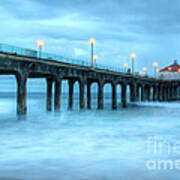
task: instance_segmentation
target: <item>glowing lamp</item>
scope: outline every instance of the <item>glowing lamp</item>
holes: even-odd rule
[[[91,38],[90,41],[91,44],[94,44],[95,41],[94,38]]]
[[[42,40],[38,40],[38,45],[41,49],[44,44],[44,41]]]
[[[134,53],[132,54],[131,55],[132,60],[134,60],[136,56]]]
[[[144,66],[143,71],[146,71],[148,69],[145,67]]]
[[[157,68],[158,64],[156,61],[153,65],[154,65],[155,68],[156,66]]]
[[[97,55],[94,55],[94,59],[95,63],[98,57]]]

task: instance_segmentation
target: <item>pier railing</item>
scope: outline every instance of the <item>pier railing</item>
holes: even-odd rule
[[[4,44],[0,43],[0,52],[12,54],[16,54],[20,56],[23,56],[28,57],[41,59],[46,60],[55,60],[64,63],[72,64],[82,66],[89,67],[92,65],[88,62],[83,60],[73,59],[75,58],[70,58],[54,54],[43,52],[37,51],[32,49],[28,49],[14,46],[6,44]],[[116,72],[120,72],[122,73],[125,71],[122,69],[117,67],[113,67],[105,65],[103,65],[98,63],[94,65],[94,67],[99,69],[112,71]]]

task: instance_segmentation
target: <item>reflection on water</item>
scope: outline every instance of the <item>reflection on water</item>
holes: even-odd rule
[[[77,105],[72,112],[67,110],[67,99],[65,96],[62,101],[62,109],[60,113],[46,113],[44,95],[36,94],[31,95],[28,100],[28,114],[25,121],[19,121],[16,115],[16,111],[15,107],[16,103],[15,97],[9,95],[8,93],[5,99],[5,94],[0,100],[0,179],[6,180],[35,180],[90,180],[94,179],[101,180],[133,180],[175,180],[179,178],[180,171],[176,169],[168,170],[148,170],[146,166],[148,160],[153,159],[167,159],[178,160],[178,154],[172,152],[168,154],[165,150],[159,154],[152,152],[147,154],[147,141],[148,137],[162,137],[171,145],[180,140],[180,123],[179,121],[180,107],[179,103],[152,103],[132,104],[126,109],[121,109],[120,104],[117,111],[110,110],[111,104],[110,98],[105,100],[105,109],[101,111],[97,110],[94,104],[93,110],[79,111]],[[78,105],[78,98],[76,98],[74,104]],[[95,98],[93,103],[96,104]]]

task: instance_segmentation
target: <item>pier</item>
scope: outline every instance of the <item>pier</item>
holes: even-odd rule
[[[162,102],[167,101],[174,101],[179,100],[180,96],[179,88],[180,86],[180,81],[176,80],[162,80],[134,75],[122,72],[117,69],[100,66],[91,67],[91,65],[87,63],[73,60],[74,59],[65,59],[61,57],[41,53],[41,57],[38,56],[38,52],[33,51],[33,54],[29,53],[26,49],[13,47],[9,49],[1,44],[0,47],[0,75],[13,75],[16,77],[17,85],[17,115],[25,115],[27,112],[26,96],[27,82],[27,78],[44,78],[46,81],[47,90],[46,91],[46,105],[47,111],[60,111],[61,101],[60,103],[61,91],[61,85],[63,80],[67,80],[69,86],[68,103],[69,109],[73,109],[73,99],[74,85],[77,81],[79,84],[79,105],[80,109],[91,109],[91,87],[92,83],[98,83],[98,109],[104,109],[104,99],[103,88],[108,82],[112,87],[112,109],[117,109],[117,86],[121,85],[121,101],[124,108],[127,106],[127,87],[130,87],[130,102],[147,101],[158,101]],[[54,87],[54,97],[52,93]],[[85,104],[85,95],[87,100]],[[55,100],[51,100],[53,96]]]

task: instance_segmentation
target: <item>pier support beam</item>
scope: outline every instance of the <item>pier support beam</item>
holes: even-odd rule
[[[127,107],[127,88],[126,84],[122,84],[121,87],[121,97],[122,107],[125,108]]]
[[[177,90],[177,100],[180,100],[180,87],[178,85]]]
[[[158,91],[158,101],[163,101],[162,92],[163,94],[163,87],[160,85],[159,84]]]
[[[144,101],[147,101],[147,86],[145,84],[144,89]]]
[[[145,100],[145,86],[143,84],[141,87],[141,101],[144,102]]]
[[[179,98],[179,93],[178,95],[179,89],[178,91],[178,86],[176,86],[176,100],[180,99]]]
[[[154,86],[153,89],[153,100],[154,102],[157,101],[157,93],[158,89],[157,86]]]
[[[167,101],[170,101],[170,87],[167,87]]]
[[[103,93],[103,89],[104,85],[102,82],[99,82],[98,85],[98,109],[103,109],[104,107]]]
[[[165,90],[165,101],[168,101],[168,87],[166,85]]]
[[[84,109],[85,105],[84,91],[85,87],[85,82],[82,80],[80,80],[79,85],[80,89],[79,94],[80,92],[79,99],[80,97],[79,101],[80,105],[80,109]]]
[[[69,79],[71,80],[68,81],[69,85],[69,91],[68,104],[68,109],[70,109],[71,110],[73,106],[73,99],[74,85],[74,80]]]
[[[135,102],[137,99],[137,95],[136,92],[137,94],[137,89],[135,88],[137,88],[135,83],[131,85],[130,86],[130,96],[131,102]]]
[[[174,89],[174,100],[177,101],[177,86],[175,86]]]
[[[163,85],[162,90],[162,101],[165,101],[165,87]]]
[[[164,102],[166,98],[165,95],[166,97],[165,87],[163,87],[162,90],[162,99]]]
[[[27,109],[26,96],[27,96],[26,93],[27,89],[26,85],[27,83],[27,75],[19,73],[16,75],[17,85],[17,114],[20,115],[25,115],[27,113]]]
[[[46,105],[47,111],[52,111],[52,90],[53,80],[48,78],[46,80],[47,87],[46,94]]]
[[[112,84],[112,109],[117,109],[117,89],[116,84]]]
[[[90,109],[91,109],[91,83],[89,82],[87,82],[87,108]]]
[[[149,101],[150,99],[150,87],[147,85],[145,85],[144,88],[144,101]]]
[[[54,100],[54,110],[56,111],[60,111],[60,106],[61,92],[61,79],[56,79],[55,84]]]
[[[174,90],[174,85],[172,88],[172,101],[174,101],[174,96],[175,98],[174,93],[175,93]]]
[[[140,102],[139,101],[139,86],[137,84],[136,89],[136,101]]]
[[[170,101],[174,100],[173,99],[173,87],[170,87]]]
[[[147,101],[151,101],[151,87],[149,85],[147,88],[147,92],[146,92],[147,94],[146,99],[147,97]]]

